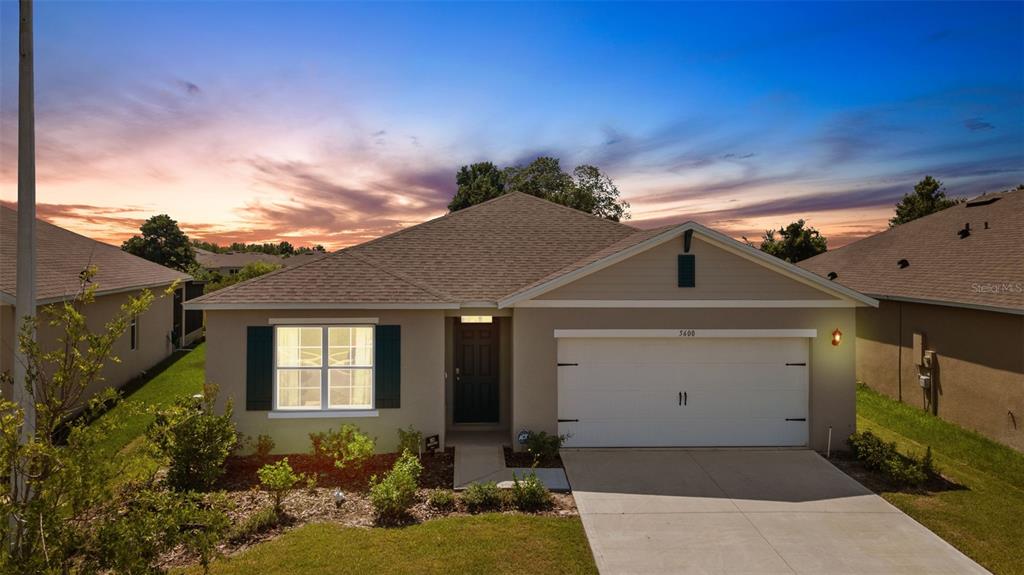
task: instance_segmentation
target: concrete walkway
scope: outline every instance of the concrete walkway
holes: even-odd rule
[[[455,447],[454,476],[454,486],[457,491],[463,489],[472,483],[513,481],[513,473],[520,478],[532,470],[525,468],[509,468],[505,466],[504,447],[502,440],[507,439],[507,434],[496,434],[484,432],[464,433],[448,438],[446,442]],[[569,483],[563,469],[551,469],[539,468],[535,470],[538,479],[551,491],[569,491]]]
[[[868,574],[980,574],[988,572],[921,525],[849,477],[810,450],[624,450],[562,450],[562,456],[578,508],[600,572],[606,575],[623,573]]]

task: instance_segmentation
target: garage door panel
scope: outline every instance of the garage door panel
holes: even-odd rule
[[[797,338],[772,339],[736,338],[681,339],[673,338],[563,338],[558,341],[558,361],[563,364],[558,371],[558,411],[560,420],[559,432],[571,434],[566,446],[761,446],[806,445],[807,439],[808,391],[808,340]],[[685,393],[685,405],[680,405],[680,393]]]

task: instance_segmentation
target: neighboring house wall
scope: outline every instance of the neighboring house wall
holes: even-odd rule
[[[927,410],[936,409],[939,416],[1024,451],[1024,316],[946,306],[887,301],[882,301],[879,309],[858,309],[857,378],[867,385],[907,404]],[[923,334],[924,348],[936,351],[938,368],[935,377],[938,395],[935,405],[931,406],[930,397],[919,385],[913,347],[914,333]]]
[[[207,349],[206,380],[219,386],[221,405],[227,399],[233,400],[235,421],[239,432],[251,438],[263,434],[270,435],[275,442],[275,453],[309,452],[310,447],[309,433],[336,429],[349,422],[376,438],[378,452],[393,451],[397,445],[397,429],[411,425],[426,436],[440,435],[443,444],[445,429],[445,318],[442,310],[211,310],[207,311]],[[270,419],[267,411],[246,411],[246,326],[268,326],[270,318],[378,318],[378,325],[401,325],[401,408],[380,409],[376,417],[346,417],[340,412],[337,416],[293,419]]]
[[[155,365],[172,353],[173,349],[168,337],[173,326],[173,299],[169,296],[161,297],[164,288],[150,289],[155,296],[152,306],[138,318],[138,333],[136,350],[131,350],[130,335],[128,331],[115,343],[112,352],[121,362],[106,361],[102,372],[103,382],[97,382],[86,391],[86,398],[107,387],[119,388]],[[105,325],[131,296],[137,296],[142,292],[138,290],[96,297],[95,302],[84,307],[89,329],[96,333],[102,333]],[[8,370],[12,364],[15,343],[14,324],[14,312],[12,306],[2,306],[0,313],[0,346],[2,350],[3,369]],[[54,349],[63,333],[58,328],[44,323],[38,327],[37,338],[44,350]],[[3,393],[9,397],[9,386]]]
[[[700,300],[723,299],[791,299],[833,299],[821,290],[788,278],[777,272],[694,237],[690,253],[695,254],[696,276],[696,287],[682,289],[678,287],[677,255],[683,253],[683,239],[676,238],[540,296],[538,299],[576,299],[609,300],[621,299],[642,300],[695,299]]]

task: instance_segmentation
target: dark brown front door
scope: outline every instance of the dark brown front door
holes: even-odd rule
[[[456,321],[455,330],[454,419],[455,423],[496,423],[499,419],[499,340],[498,318],[494,318],[492,323],[463,323]]]

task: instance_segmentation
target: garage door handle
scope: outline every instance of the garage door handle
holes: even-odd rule
[[[688,402],[688,396],[687,392],[679,392],[679,396],[678,400],[680,406],[686,405]]]

